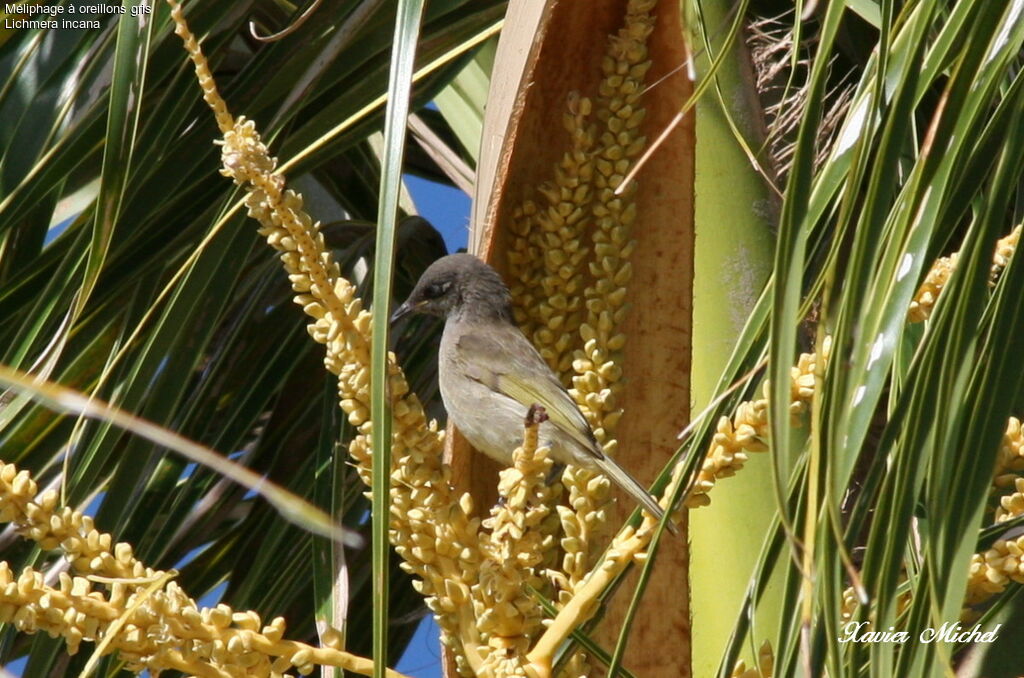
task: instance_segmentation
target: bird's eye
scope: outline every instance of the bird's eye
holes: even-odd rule
[[[447,282],[433,283],[427,286],[424,291],[424,297],[428,299],[433,299],[438,298],[445,294],[451,285],[451,281],[445,281]]]

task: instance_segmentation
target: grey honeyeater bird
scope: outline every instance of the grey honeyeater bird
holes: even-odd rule
[[[472,446],[507,467],[512,464],[512,452],[522,443],[524,418],[532,405],[543,407],[549,419],[540,424],[538,433],[541,444],[549,446],[551,457],[556,463],[578,466],[604,474],[659,520],[664,512],[644,486],[601,450],[586,418],[537,350],[514,324],[510,293],[497,271],[470,254],[453,254],[438,259],[425,270],[407,300],[392,313],[391,322],[411,313],[436,315],[445,319],[438,360],[439,386],[448,415]]]

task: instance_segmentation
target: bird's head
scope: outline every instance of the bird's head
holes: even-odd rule
[[[425,270],[406,301],[393,312],[391,323],[410,313],[428,314],[443,317],[464,317],[476,319],[496,319],[512,321],[511,300],[508,289],[497,272],[487,264],[472,255],[460,253],[446,256],[437,260]]]

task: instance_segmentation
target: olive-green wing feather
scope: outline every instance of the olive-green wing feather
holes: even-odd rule
[[[598,467],[659,520],[664,512],[648,491],[619,464],[602,453],[583,414],[536,350],[517,328],[495,324],[481,327],[477,331],[463,332],[455,343],[456,357],[468,377],[522,404],[524,416],[531,404],[544,407],[551,423],[578,444],[580,450],[592,455]],[[667,528],[675,534],[676,527],[669,521]]]
[[[570,436],[581,448],[590,452],[599,458],[604,458],[594,439],[587,421],[572,399],[536,350],[515,327],[488,327],[485,331],[464,333],[458,340],[456,347],[467,376],[521,403],[525,412],[533,404],[544,408],[552,424]]]

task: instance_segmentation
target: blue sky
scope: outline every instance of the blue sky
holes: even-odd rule
[[[404,175],[405,182],[421,216],[429,221],[442,234],[450,254],[467,246],[471,199],[463,191],[449,186],[442,185],[411,175]]]

